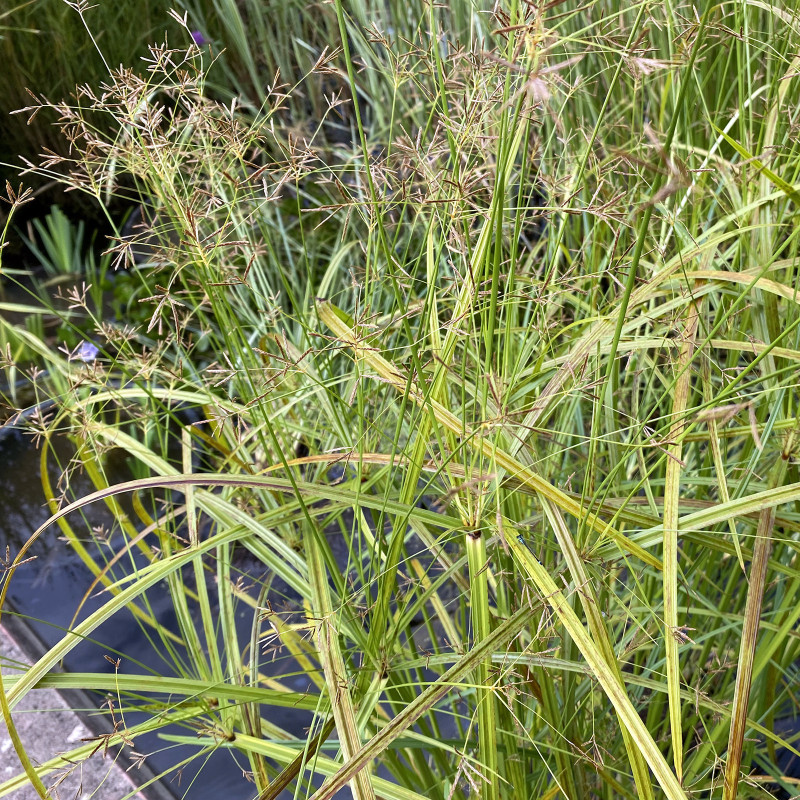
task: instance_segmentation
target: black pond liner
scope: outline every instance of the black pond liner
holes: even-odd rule
[[[776,773],[793,781],[800,781],[800,758],[785,747],[775,747],[775,762],[771,764],[762,758],[754,767],[755,771],[762,773]],[[787,712],[787,716],[776,719],[774,725],[774,732],[796,749],[800,750],[800,716],[796,715],[789,716]],[[793,800],[799,796],[796,784],[788,790],[777,782],[764,787],[769,789],[777,800]],[[790,713],[789,709],[785,710]]]
[[[19,567],[10,581],[3,621],[31,658],[36,659],[61,639],[93,578],[75,551],[62,538],[57,524],[49,527],[27,554],[37,558]],[[29,435],[6,428],[0,437],[0,546],[4,557],[7,544],[13,556],[36,529],[49,518],[39,476],[40,454]],[[115,668],[105,657],[121,658],[120,671],[125,674],[175,675],[174,666],[156,651],[131,612],[125,608],[95,630],[91,639],[80,643],[68,654],[63,665],[64,672],[102,672],[113,674]],[[186,797],[190,800],[216,800],[220,797],[245,800],[256,796],[255,787],[243,774],[250,767],[246,757],[232,748],[221,747],[208,756],[203,755],[144,790],[152,800]],[[136,737],[134,751],[147,755],[142,769],[133,768],[130,774],[139,786],[200,751],[200,747],[166,742],[156,733]],[[95,736],[110,732],[112,726],[107,713],[97,713],[106,698],[93,692],[60,692]],[[269,720],[303,741],[313,718],[309,711],[269,707]],[[269,657],[261,657],[260,672],[284,676],[284,682],[299,692],[313,688],[297,664],[284,658],[272,665]],[[175,612],[165,585],[152,587],[146,594],[153,614],[164,627],[178,634]],[[102,501],[83,509],[89,527],[111,525],[112,518]],[[237,611],[237,628],[242,643],[250,641],[252,610]],[[88,478],[77,474],[70,487],[76,497],[95,491]],[[81,620],[105,603],[109,595],[93,596],[81,610]],[[161,733],[192,737],[194,731],[178,726],[164,728]],[[125,713],[128,727],[145,720],[143,713]],[[65,460],[71,456],[68,442],[54,443]],[[128,746],[121,749],[122,762],[132,763]],[[247,567],[260,567],[262,574],[252,577],[263,578],[264,567],[252,558]],[[112,551],[118,550],[122,539],[112,539]],[[53,472],[49,477],[55,487],[59,475]],[[129,475],[113,476],[119,481],[130,479]],[[343,798],[351,795],[346,791],[336,795]]]
[[[19,567],[11,580],[2,621],[31,660],[38,658],[61,639],[93,578],[76,553],[63,539],[57,525],[50,526],[29,553],[37,558]],[[121,749],[118,758],[124,769],[133,764],[130,774],[138,786],[150,783],[143,791],[148,800],[216,800],[220,797],[243,800],[257,797],[254,786],[242,773],[249,765],[246,757],[232,749],[220,748],[207,757],[202,754],[184,767],[179,775],[174,772],[159,781],[154,777],[199,752],[199,746],[166,743],[155,733],[136,737],[134,751],[148,755],[140,764],[127,746]],[[28,434],[0,427],[0,556],[9,545],[12,557],[35,530],[49,518],[40,482],[40,453]],[[115,672],[106,656],[122,659],[120,669],[125,674],[175,675],[174,667],[156,651],[129,609],[123,609],[96,630],[91,639],[81,643],[69,653],[62,668],[67,672]],[[59,691],[94,737],[112,732],[112,725],[107,713],[98,713],[106,698],[97,693],[75,690]],[[278,677],[297,691],[314,691],[298,664],[284,657],[273,663],[267,654],[260,659],[259,671]],[[268,720],[304,741],[313,716],[308,711],[270,707]],[[146,593],[152,611],[164,627],[178,634],[174,610],[166,587],[154,587]],[[775,768],[786,777],[800,780],[800,760],[786,748],[777,748]],[[234,555],[234,567],[240,574],[258,581],[264,578],[264,567],[249,553]],[[787,717],[776,720],[776,733],[795,743],[800,735],[800,718]],[[89,526],[109,525],[112,520],[102,501],[83,510]],[[246,609],[236,614],[240,642],[249,641],[253,613]],[[77,474],[70,489],[79,497],[95,490],[87,477]],[[83,619],[109,598],[105,594],[91,598],[81,611]],[[444,715],[437,715],[448,739],[456,734],[454,723]],[[72,455],[69,443],[55,441],[56,449],[65,461]],[[346,562],[347,554],[335,538],[331,543],[338,562]],[[270,588],[286,598],[292,592],[278,579]],[[142,713],[125,713],[128,727],[146,719]],[[161,730],[164,734],[191,735],[191,731],[175,726]],[[776,798],[792,797],[776,785],[771,786]],[[59,477],[51,460],[51,481],[54,487]],[[336,798],[352,797],[348,788],[336,794]],[[118,482],[131,478],[122,471],[114,477]],[[289,799],[293,795],[286,790],[280,797]],[[390,778],[382,767],[377,774]],[[121,542],[112,540],[114,552]],[[314,778],[315,787],[322,779]]]

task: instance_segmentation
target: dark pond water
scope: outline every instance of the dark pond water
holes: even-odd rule
[[[62,538],[57,525],[49,527],[30,551],[35,560],[18,568],[10,584],[8,600],[36,636],[49,648],[61,639],[93,578],[76,553]],[[39,477],[40,452],[32,445],[31,437],[15,431],[0,436],[0,547],[4,556],[7,543],[13,554],[49,516]],[[64,664],[65,671],[113,673],[114,668],[105,657],[122,658],[121,670],[129,674],[175,674],[174,664],[159,647],[155,647],[144,629],[128,610],[120,612],[96,630],[92,641],[84,641],[71,651]],[[234,751],[221,750],[184,766],[180,775],[163,781],[175,796],[203,800],[222,797],[244,800],[254,796],[254,786],[242,774],[248,767],[247,759]],[[154,734],[137,738],[135,750],[148,755],[147,764],[157,775],[198,751],[197,747],[167,743]],[[298,737],[305,738],[305,729],[313,721],[309,712],[269,708],[269,721]],[[146,594],[152,613],[166,628],[178,633],[175,615],[166,587],[160,586]],[[307,690],[309,682],[303,675],[291,676],[298,666],[266,659],[260,671],[274,674],[290,673],[283,681],[293,689]],[[87,508],[83,522],[75,516],[70,518],[76,530],[88,531],[95,527],[110,525],[110,516],[102,503]],[[60,477],[57,462],[66,463],[73,453],[64,441],[56,447],[56,459],[51,458],[50,478],[54,486]],[[241,642],[249,641],[253,611],[244,605],[236,613]],[[79,496],[95,490],[88,478],[80,475],[73,478],[72,491]],[[81,611],[81,619],[97,609],[109,595],[90,598]],[[122,543],[121,534],[111,535],[107,553],[116,552]],[[191,737],[195,731],[178,727],[166,732]],[[125,717],[129,727],[144,718],[131,713]],[[122,471],[114,479],[123,481],[131,477]],[[243,568],[259,569],[253,559]],[[92,551],[97,555],[98,547],[91,544]]]

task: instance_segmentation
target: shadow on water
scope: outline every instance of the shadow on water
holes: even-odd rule
[[[44,646],[50,648],[62,639],[93,578],[74,549],[64,539],[59,528],[54,524],[34,543],[29,553],[36,559],[18,568],[8,588],[10,605]],[[10,546],[12,557],[49,515],[39,476],[40,454],[29,437],[17,430],[0,435],[0,550]],[[114,665],[105,657],[122,658],[120,670],[126,674],[178,675],[174,658],[169,657],[150,629],[145,627],[125,608],[96,630],[91,640],[82,641],[65,658],[65,671],[114,674]],[[161,784],[175,796],[196,800],[211,800],[220,797],[243,800],[256,797],[254,785],[243,776],[249,765],[246,757],[233,749],[219,749],[190,761],[179,773],[172,772]],[[168,771],[199,752],[199,746],[167,742],[156,733],[136,738],[135,751],[147,755],[147,765],[154,774]],[[112,527],[113,518],[101,502],[85,508],[84,517],[69,517],[75,531],[110,528],[106,545],[88,538],[85,544],[95,557],[109,557],[125,548],[123,534]],[[315,692],[308,677],[294,660],[265,650],[260,655],[259,672],[280,679],[286,687],[296,692]],[[310,712],[271,706],[261,711],[266,721],[303,741],[313,720]],[[166,630],[179,634],[175,611],[166,586],[160,585],[147,592],[148,609]],[[268,577],[261,562],[244,549],[233,552],[235,575],[252,586],[251,598]],[[789,750],[778,748],[774,765],[759,764],[761,771],[800,778],[800,764]],[[269,593],[288,610],[300,611],[300,599],[283,581],[273,579]],[[73,454],[68,442],[55,440],[55,456],[49,460],[51,484],[55,486],[61,477],[55,464],[65,464]],[[240,643],[249,642],[254,612],[242,602],[235,611]],[[776,719],[776,732],[797,746],[798,719]],[[445,739],[463,736],[452,718],[437,711],[437,721]],[[80,473],[73,473],[70,491],[81,497],[95,490],[89,479]],[[348,552],[340,536],[330,539],[334,557],[346,571]],[[109,597],[96,592],[83,604],[81,619],[99,608]],[[191,738],[199,732],[193,728],[172,726],[161,733]],[[131,479],[121,461],[109,477],[113,483]],[[126,725],[131,726],[146,720],[142,712],[127,712]],[[335,756],[335,742],[328,742],[322,747],[327,756]],[[776,797],[793,796],[777,784],[772,787]],[[183,577],[191,589],[194,577],[188,570]],[[141,554],[134,556],[140,568],[147,563]],[[99,708],[106,698],[95,696],[94,708]],[[340,800],[351,796],[348,789],[336,794]],[[435,680],[435,674],[426,672],[423,680]],[[177,650],[178,660],[185,660],[185,651]],[[209,582],[209,597],[216,595]],[[293,797],[287,790],[280,798]]]
[[[9,584],[8,599],[10,608],[44,646],[50,648],[63,638],[92,581],[92,576],[73,548],[65,541],[57,524],[46,529],[28,553],[36,559],[19,567]],[[33,532],[50,517],[39,477],[40,455],[30,437],[15,430],[0,437],[0,547],[4,556],[7,544],[13,557]],[[67,656],[62,668],[69,672],[113,673],[115,668],[106,657],[121,659],[120,671],[129,674],[177,675],[174,660],[170,659],[149,627],[144,626],[125,608],[95,630],[91,639],[80,642]],[[243,775],[250,765],[246,757],[232,749],[221,749],[191,761],[178,773],[173,773],[162,781],[175,796],[203,800],[224,796],[236,799],[255,798],[254,785]],[[146,763],[155,775],[164,772],[198,752],[198,746],[166,742],[156,734],[137,736],[134,750],[147,755]],[[305,739],[308,726],[312,724],[312,713],[293,709],[269,707],[268,721],[298,738]],[[174,608],[164,583],[146,592],[148,606],[157,621],[172,633],[179,634]],[[263,657],[260,672],[280,676],[288,687],[298,692],[312,689],[297,663]],[[107,530],[114,523],[110,513],[101,502],[86,508],[82,519],[75,514],[68,517],[75,531]],[[108,559],[125,547],[122,532],[111,528],[105,547],[87,536],[86,546],[94,556]],[[242,603],[235,612],[240,642],[249,642],[253,611]],[[50,479],[55,487],[60,477],[54,462],[66,463],[72,454],[68,442],[55,442],[56,459],[50,459]],[[96,592],[85,601],[79,618],[84,619],[108,600],[108,594]],[[70,490],[77,497],[95,491],[86,475],[73,474]],[[197,729],[173,726],[162,732],[191,738],[198,733]],[[129,727],[146,719],[142,712],[129,712],[125,721]],[[109,478],[115,482],[131,479],[122,467]],[[137,555],[137,567],[147,564],[143,556]],[[253,562],[250,566],[263,572],[263,566]],[[106,698],[96,697],[97,709]],[[177,650],[178,658],[183,658],[186,651]]]

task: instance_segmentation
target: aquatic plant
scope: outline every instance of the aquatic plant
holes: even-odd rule
[[[797,310],[797,19],[768,3],[727,4],[704,11],[664,4],[369,5],[337,3],[296,12],[335,40],[290,41],[303,55],[273,80],[258,103],[223,103],[212,90],[213,55],[203,46],[151,48],[146,76],[118,69],[101,88],[80,87],[81,107],[55,104],[73,144],[72,156],[49,158],[43,168],[98,203],[133,184],[148,207],[161,256],[143,271],[145,321],[97,320],[95,361],[70,359],[20,327],[0,322],[11,352],[4,369],[26,370],[12,355],[20,344],[36,353],[35,388],[57,403],[50,421],[33,420],[45,462],[55,437],[67,435],[97,492],[72,498],[68,484],[45,487],[55,524],[83,556],[104,599],[20,678],[6,682],[3,712],[13,731],[13,704],[36,687],[71,685],[113,693],[121,719],[143,711],[143,722],[118,725],[102,746],[129,748],[148,731],[193,747],[195,764],[221,750],[246,760],[252,797],[273,798],[286,789],[321,800],[348,786],[355,798],[764,797],[796,785],[779,767],[779,753],[796,751],[784,722],[797,713],[798,606]],[[170,665],[161,676],[138,675],[122,655],[114,673],[60,674],[52,670],[78,642],[129,608]],[[74,513],[105,500],[116,521],[95,552],[82,545],[89,532]],[[312,714],[306,739],[273,723],[270,710],[289,706]],[[36,767],[17,746],[25,773],[0,785],[0,794],[30,781],[44,797],[47,765]],[[166,581],[177,623],[171,628],[151,614],[148,597]],[[116,269],[132,265],[130,237],[111,244]],[[322,117],[298,117],[320,86],[327,105]],[[44,529],[8,563],[4,594],[32,547]],[[133,478],[113,481],[109,464],[123,450]],[[327,113],[353,132],[349,141],[325,136]],[[81,114],[82,104],[107,118],[99,128]],[[99,747],[95,741],[68,754],[75,763]]]

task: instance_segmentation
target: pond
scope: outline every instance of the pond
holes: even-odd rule
[[[77,553],[63,538],[57,524],[45,530],[30,552],[36,559],[19,567],[11,580],[5,614],[14,613],[16,625],[23,624],[40,643],[43,650],[56,644],[73,622],[73,617],[93,579]],[[0,548],[10,547],[12,556],[49,516],[39,476],[40,453],[29,436],[17,430],[5,430],[0,440]],[[175,664],[154,642],[153,634],[126,609],[99,627],[91,640],[83,641],[69,653],[63,666],[69,672],[114,673],[113,659],[121,658],[120,671],[129,674],[175,675]],[[222,748],[209,756],[190,761],[178,775],[171,773],[162,783],[175,796],[203,800],[220,797],[247,798],[254,796],[254,785],[243,776],[249,766],[246,757]],[[134,750],[147,755],[146,765],[155,775],[168,770],[198,751],[196,746],[168,743],[155,734],[137,737]],[[167,588],[162,585],[147,593],[148,606],[159,623],[175,634],[179,633],[175,613]],[[313,717],[308,712],[270,707],[269,722],[302,739]],[[85,531],[111,526],[111,515],[101,503],[88,507],[81,523]],[[68,442],[55,440],[55,458],[50,458],[50,479],[55,486],[60,477],[55,463],[66,463],[72,454]],[[235,613],[243,642],[249,639],[253,612],[244,606]],[[95,591],[82,605],[81,619],[97,609],[109,596]],[[76,475],[70,488],[78,496],[95,490],[88,477]],[[261,672],[285,673],[288,667],[284,659],[274,664],[266,657]],[[294,689],[305,690],[310,682],[301,674],[284,680]],[[258,572],[258,566],[252,559],[238,564],[241,574]],[[108,540],[108,554],[124,544],[119,533]],[[144,719],[141,713],[126,714],[128,727]],[[190,736],[195,732],[175,727],[164,732]],[[115,478],[121,480],[129,478],[121,467]],[[96,556],[99,552],[98,544],[86,542]],[[105,699],[97,695],[95,704],[98,708]]]

